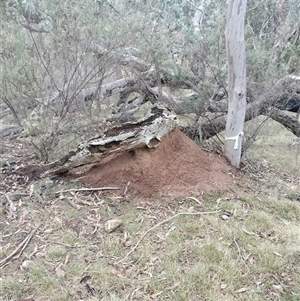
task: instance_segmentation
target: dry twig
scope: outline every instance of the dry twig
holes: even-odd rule
[[[123,197],[126,197],[127,192],[130,184],[130,180],[126,185],[126,186],[124,190]]]
[[[72,200],[71,199],[66,197],[67,198],[61,198],[65,200],[66,200],[66,201],[69,205],[77,210],[80,210],[81,207]]]
[[[193,200],[201,206],[203,206],[202,202],[197,199],[198,198],[192,197],[187,197],[187,199],[189,199]]]
[[[258,235],[256,233],[248,231],[242,227],[241,229],[243,229],[241,230],[247,234],[252,235],[257,237]]]
[[[235,243],[235,244],[238,250],[239,255],[243,263],[246,267],[248,272],[249,272],[249,269],[241,253],[241,251],[236,239],[236,238],[235,234],[233,238]]]
[[[102,187],[100,188],[87,188],[71,189],[67,190],[57,191],[55,194],[67,192],[79,192],[94,191],[111,190],[117,190],[121,188],[117,187]]]
[[[178,213],[172,216],[171,217],[160,222],[146,231],[138,241],[135,245],[130,251],[130,252],[126,254],[126,256],[114,264],[118,264],[122,262],[132,253],[133,253],[138,246],[148,233],[160,226],[175,218],[179,216],[188,215],[201,215],[212,214],[221,212],[221,210],[216,210],[218,211],[200,212],[184,212]]]
[[[0,262],[0,266],[1,268],[3,267],[10,261],[15,257],[18,258],[22,253],[29,243],[31,239],[39,227],[41,225],[39,225],[31,231],[27,236],[19,245],[14,251]]]

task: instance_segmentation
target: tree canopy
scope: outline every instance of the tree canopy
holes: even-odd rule
[[[0,92],[1,101],[7,105],[45,159],[50,150],[61,146],[57,134],[68,132],[70,139],[65,145],[79,142],[84,137],[103,131],[108,122],[127,120],[145,103],[163,102],[178,114],[188,116],[190,121],[182,123],[182,129],[192,137],[209,138],[224,129],[224,119],[226,115],[227,79],[227,66],[225,42],[226,3],[222,0],[197,2],[185,0],[154,0],[125,1],[111,0],[49,1],[43,0],[29,1],[8,0],[1,1],[2,41],[0,61],[2,84]],[[246,121],[260,114],[266,114],[281,122],[296,135],[300,135],[295,118],[282,116],[281,108],[297,111],[300,101],[300,84],[298,71],[300,67],[300,8],[297,0],[263,1],[249,0],[245,20],[245,37],[247,60],[247,103]],[[202,13],[201,22],[195,27],[195,14]]]

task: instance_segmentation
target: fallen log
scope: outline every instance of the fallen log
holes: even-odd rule
[[[48,176],[66,173],[72,169],[80,166],[97,163],[113,154],[129,151],[145,147],[152,148],[157,147],[163,137],[174,129],[177,125],[177,120],[176,115],[164,107],[156,105],[142,118],[136,121],[124,123],[120,126],[114,127],[106,131],[102,137],[98,137],[85,142],[78,146],[77,150],[71,152],[62,159],[43,167],[43,171],[45,171],[42,176]]]
[[[0,139],[2,139],[13,136],[15,134],[21,133],[20,132],[24,129],[21,126],[17,125],[8,125],[6,126],[0,130]]]
[[[261,115],[269,116],[272,119],[280,123],[291,132],[298,137],[300,136],[300,129],[299,122],[296,117],[290,116],[285,113],[284,112],[273,107],[269,107],[267,103],[261,102],[254,102],[247,105],[245,118],[245,122],[249,121]],[[202,140],[206,140],[212,137],[225,130],[226,122],[226,116],[224,111],[224,115],[219,116],[213,119],[207,121],[201,124],[197,124],[192,127],[190,126],[182,126],[181,129],[186,135],[192,139],[196,138],[197,136]]]

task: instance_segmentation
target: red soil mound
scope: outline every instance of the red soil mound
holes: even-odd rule
[[[183,134],[179,129],[175,129],[163,138],[161,143],[157,148],[151,149],[145,148],[119,154],[112,157],[89,170],[82,179],[83,183],[87,186],[96,187],[100,187],[108,185],[123,187],[130,181],[128,192],[131,195],[137,193],[145,197],[155,195],[176,197],[181,196],[187,196],[193,194],[199,194],[204,191],[209,191],[217,189],[225,189],[231,186],[234,182],[232,174],[235,173],[234,168],[230,167],[224,158],[213,153],[203,151],[198,147],[196,143]]]

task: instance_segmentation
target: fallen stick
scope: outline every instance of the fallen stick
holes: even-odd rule
[[[122,262],[132,253],[133,253],[138,246],[148,233],[155,229],[156,228],[179,216],[186,215],[201,215],[212,214],[221,212],[221,210],[216,210],[218,211],[200,212],[193,212],[195,213],[188,212],[184,212],[178,213],[172,216],[171,217],[160,222],[151,228],[146,231],[138,241],[135,245],[130,251],[131,252],[127,253],[125,257],[114,264],[118,264]]]
[[[55,194],[67,192],[72,192],[89,191],[94,191],[111,190],[117,190],[121,188],[118,187],[103,187],[99,188],[86,188],[72,189],[59,191],[55,192]]]
[[[235,244],[237,248],[239,255],[241,259],[241,260],[247,269],[248,273],[250,272],[249,268],[246,263],[241,253],[240,247],[239,246],[235,235],[234,234],[233,239]]]
[[[126,185],[126,186],[123,193],[123,197],[126,197],[127,192],[130,184],[130,180]]]
[[[66,201],[69,205],[77,210],[80,210],[81,206],[80,208],[80,205],[79,205],[74,202],[69,198],[61,198],[65,200],[66,200]]]
[[[201,200],[200,202],[197,198],[193,197],[187,197],[187,199],[189,199],[193,200],[199,204],[200,206],[204,206],[203,205],[201,202]]]
[[[4,267],[8,262],[18,255],[18,257],[20,256],[29,243],[31,239],[39,227],[41,225],[39,225],[31,231],[27,236],[19,245],[14,251],[0,262],[0,268]]]

